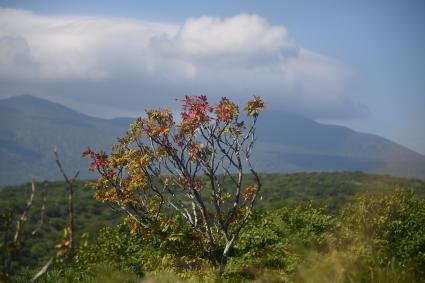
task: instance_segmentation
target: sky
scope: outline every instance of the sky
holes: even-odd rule
[[[59,102],[82,112],[100,117],[138,116],[148,107],[175,107],[175,99],[188,95],[206,95],[214,101],[223,95],[241,103],[254,95],[260,95],[269,101],[269,108],[293,112],[326,123],[344,125],[360,131],[379,134],[425,155],[425,53],[425,1],[418,0],[334,1],[284,1],[112,1],[0,1],[0,98],[26,93]]]

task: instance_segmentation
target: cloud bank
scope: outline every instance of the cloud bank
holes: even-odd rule
[[[211,17],[189,18],[182,24],[167,24],[120,18],[94,17],[62,17],[40,16],[28,11],[0,8],[0,97],[24,93],[31,93],[67,103],[79,109],[96,115],[111,116],[127,113],[140,113],[144,108],[161,105],[166,106],[176,98],[186,95],[205,94],[214,98],[228,96],[236,100],[245,100],[254,94],[263,96],[273,108],[294,112],[314,118],[349,119],[363,114],[364,109],[354,101],[351,87],[354,71],[338,61],[300,46],[284,27],[272,25],[260,16],[243,14],[224,19]]]

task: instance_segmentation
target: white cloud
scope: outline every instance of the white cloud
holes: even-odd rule
[[[188,57],[193,60],[211,59],[229,60],[233,62],[232,58],[240,58],[244,60],[249,60],[253,58],[259,58],[263,60],[268,57],[278,60],[282,57],[297,53],[298,47],[293,41],[284,27],[272,26],[259,16],[243,14],[231,18],[223,19],[209,17],[205,17],[189,19],[182,25],[177,34],[167,37],[158,38],[158,45],[161,50],[171,55],[176,56]]]
[[[4,78],[14,78],[27,79],[31,77],[31,70],[38,68],[38,65],[34,59],[31,54],[30,48],[26,40],[19,36],[6,36],[8,35],[0,37],[0,60],[1,64],[0,71],[0,76]]]
[[[42,16],[26,11],[10,9],[0,9],[0,95],[4,96],[30,90],[46,96],[58,95],[72,100],[107,106],[121,107],[133,111],[137,107],[153,106],[186,94],[205,94],[217,97],[224,95],[242,99],[255,94],[262,95],[276,108],[281,108],[319,118],[350,117],[357,114],[357,107],[348,94],[353,72],[338,61],[308,50],[297,44],[284,27],[272,25],[259,16],[243,14],[224,19],[209,17],[193,18],[180,25],[174,25],[119,18],[93,17],[54,17]]]

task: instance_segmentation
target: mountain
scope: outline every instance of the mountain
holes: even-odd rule
[[[346,127],[322,124],[309,119],[292,114],[269,111],[264,111],[258,126],[259,143],[256,148],[257,154],[257,162],[262,165],[262,169],[267,172],[329,171],[356,170],[405,177],[425,178],[425,156],[389,140],[375,135],[354,131]]]
[[[60,158],[68,174],[73,175],[78,168],[82,178],[94,178],[86,169],[88,161],[81,158],[81,152],[89,146],[95,149],[107,149],[115,142],[117,137],[125,133],[132,119],[101,119],[92,117],[79,113],[61,105],[27,95],[24,95],[1,100],[0,101],[0,184],[13,184],[28,181],[32,176],[39,180],[46,179],[61,179],[60,175],[54,161],[53,148],[57,145]]]
[[[71,176],[79,168],[81,178],[94,178],[95,175],[87,171],[87,160],[81,158],[81,152],[88,146],[97,149],[109,150],[118,137],[124,134],[133,118],[102,119],[85,115],[58,104],[28,95],[24,95],[0,100],[0,184],[14,184],[27,181],[32,177],[39,179],[61,179],[53,157],[53,148],[57,144],[62,163]],[[292,114],[268,110],[260,118],[258,126],[258,142],[255,146],[254,164],[258,170],[264,172],[334,171],[349,170],[357,170],[425,179],[425,157],[398,144],[374,135],[357,132],[345,127],[321,124],[309,119]]]

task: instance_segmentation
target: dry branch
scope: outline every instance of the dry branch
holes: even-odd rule
[[[64,170],[59,158],[57,148],[55,145],[54,150],[55,161],[59,169],[67,184],[68,192],[68,215],[70,232],[69,239],[69,243],[70,255],[74,254],[73,253],[75,240],[75,235],[74,212],[74,201],[73,197],[74,191],[74,183],[76,179],[77,179],[79,174],[79,170],[77,170],[77,171],[72,179],[69,179],[67,175]]]

